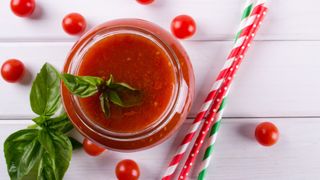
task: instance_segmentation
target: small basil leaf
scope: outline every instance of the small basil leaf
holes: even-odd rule
[[[81,148],[83,146],[82,143],[81,143],[74,138],[69,136],[70,137],[68,137],[72,145],[73,150]]]
[[[49,119],[49,117],[45,116],[40,116],[32,119],[37,125],[42,126],[42,125],[45,121]]]
[[[113,83],[113,75],[111,74],[109,78],[106,82],[106,85],[109,86]]]
[[[143,95],[142,91],[136,90],[130,86],[124,83],[118,83],[112,85],[112,90],[110,90],[109,94],[109,98],[111,102],[119,106],[124,107],[130,107],[138,105],[142,103]]]
[[[25,129],[16,132],[11,135],[5,140],[4,147],[4,152],[6,160],[7,165],[7,169],[11,179],[15,180],[19,180],[26,176],[39,161],[42,155],[43,151],[42,147],[38,140],[39,129]]]
[[[103,83],[103,79],[98,77],[88,76],[76,76],[69,74],[62,74],[61,77],[64,83],[64,84],[71,93],[80,97],[88,97],[93,95],[97,93],[99,89],[99,86]]]
[[[60,99],[60,83],[59,74],[54,67],[47,63],[41,68],[41,70],[40,71],[33,82],[30,94],[30,101],[31,107],[34,113],[39,114],[37,115],[49,116],[53,115],[59,108],[61,106]]]
[[[73,126],[66,113],[67,112],[64,112],[59,115],[59,116],[52,118],[47,121],[45,121],[45,127],[51,130],[56,131],[63,132],[61,133],[66,133],[73,129]]]
[[[124,104],[119,96],[116,91],[110,91],[108,95],[111,102],[119,106],[123,107],[124,105]]]
[[[38,170],[38,177],[37,179],[45,180],[49,179],[56,180],[62,180],[65,173],[69,166],[72,154],[72,145],[68,137],[62,133],[49,131],[43,131],[43,133],[41,133],[41,136],[46,136],[42,138],[45,139],[51,143],[44,142],[40,143],[45,147],[46,147],[40,162]],[[52,145],[54,147],[54,151],[46,149]]]
[[[36,124],[32,124],[32,125],[27,126],[27,129],[37,129],[41,127]]]
[[[108,86],[112,89],[126,89],[134,91],[138,90],[134,88],[133,87],[126,83],[120,82],[116,83],[113,83]]]
[[[105,115],[106,118],[109,118],[110,116],[110,102],[109,104],[108,94],[105,92],[103,92],[99,97],[100,101],[100,105],[102,110]]]
[[[39,125],[43,123],[44,119],[42,116],[38,116],[38,117],[32,119],[32,121]]]

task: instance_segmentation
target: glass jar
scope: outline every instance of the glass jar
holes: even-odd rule
[[[84,68],[90,68],[84,66],[82,62],[86,55],[94,45],[108,38],[123,34],[130,34],[143,37],[149,40],[162,50],[167,57],[174,73],[174,87],[168,104],[159,117],[142,129],[132,132],[117,132],[106,128],[93,119],[82,107],[79,102],[79,97],[72,95],[62,83],[61,91],[64,107],[68,115],[74,126],[82,135],[108,149],[119,151],[135,151],[152,147],[162,142],[173,134],[179,128],[186,118],[191,106],[194,95],[194,76],[192,66],[185,51],[176,39],[171,36],[168,32],[156,25],[147,21],[136,19],[120,19],[107,22],[92,29],[79,39],[72,48],[66,60],[64,67],[63,72],[72,74],[79,75],[79,69]]]

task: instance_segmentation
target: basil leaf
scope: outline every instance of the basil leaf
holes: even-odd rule
[[[70,137],[68,137],[72,145],[73,150],[81,148],[83,146],[82,143],[81,143],[74,138],[69,136]]]
[[[33,82],[30,94],[30,102],[33,112],[39,115],[47,116],[51,116],[57,111],[61,104],[60,101],[60,83],[59,74],[54,67],[47,63],[41,68],[40,73],[37,74],[36,78]]]
[[[32,121],[36,123],[36,124],[40,126],[48,119],[50,118],[47,116],[38,116],[40,117],[33,118]]]
[[[36,124],[32,124],[32,125],[27,126],[27,129],[39,129],[41,127]]]
[[[12,180],[20,180],[24,177],[29,174],[32,169],[37,165],[39,165],[38,170],[38,179],[49,180],[62,180],[63,177],[69,165],[71,159],[72,151],[72,146],[70,141],[68,137],[61,133],[57,132],[53,132],[49,130],[45,129],[25,129],[17,132],[8,137],[4,145],[4,150],[7,164],[8,172]]]
[[[55,162],[50,156],[48,152],[44,152],[41,160],[40,161],[38,169],[37,180],[57,180],[57,178],[54,170],[55,166]]]
[[[143,95],[142,91],[137,90],[128,85],[124,83],[115,83],[110,86],[111,90],[112,89],[109,93],[109,98],[111,102],[119,106],[124,107],[130,107],[138,105],[142,103]]]
[[[58,116],[54,118],[52,118],[47,121],[45,121],[44,126],[51,130],[56,131],[63,132],[61,133],[66,133],[73,129],[73,126],[66,113],[65,111]]]
[[[97,93],[99,89],[99,86],[103,83],[103,79],[98,77],[88,76],[76,76],[69,74],[62,74],[61,77],[64,83],[64,84],[71,93],[78,96],[83,97],[88,97],[93,95]]]
[[[113,75],[111,74],[109,78],[106,82],[106,85],[109,86],[113,83]]]
[[[38,136],[39,141],[43,148],[44,148],[45,152],[49,153],[51,156],[55,157],[55,148],[51,139],[51,137],[48,131],[49,130],[43,129],[42,128],[39,132],[39,138]]]
[[[110,105],[107,92],[103,92],[99,97],[100,101],[100,105],[102,110],[107,118],[111,117],[110,116]]]
[[[38,140],[39,129],[25,129],[16,132],[9,136],[6,140],[4,144],[4,152],[7,164],[7,168],[9,175],[12,180],[19,180],[26,176],[39,161],[42,155],[43,151],[42,147]]]
[[[125,89],[135,91],[137,91],[137,89],[133,88],[133,87],[126,83],[120,82],[116,83],[113,83],[108,86],[112,89],[117,89],[115,90],[120,89]]]
[[[68,169],[72,154],[72,146],[70,141],[68,137],[62,133],[49,131],[47,130],[42,130],[39,135],[39,140],[42,146],[43,146],[45,150],[41,159],[40,162],[38,170],[38,180],[40,179],[47,180],[47,179],[54,180],[62,180],[63,177],[67,169]]]
[[[124,106],[122,101],[118,94],[116,94],[118,93],[114,91],[110,91],[108,95],[111,102],[117,105],[122,107],[123,106]]]
[[[66,133],[73,129],[73,126],[66,113],[64,112],[57,116],[58,117],[51,118],[44,116],[40,116],[32,120],[37,123],[28,127],[29,128],[38,128],[39,126],[48,128],[49,129],[54,131],[58,131],[64,133]]]

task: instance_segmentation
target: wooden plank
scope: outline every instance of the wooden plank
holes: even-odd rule
[[[87,19],[90,27],[94,26],[106,21],[117,18],[142,18],[156,23],[169,30],[171,20],[177,15],[182,14],[189,14],[196,19],[198,26],[198,34],[192,39],[197,40],[221,40],[232,39],[235,31],[240,20],[241,8],[244,2],[243,0],[187,0],[172,0],[168,1],[158,0],[155,4],[148,6],[142,6],[134,1],[130,0],[112,1],[99,0],[91,1],[83,0],[71,1],[57,0],[59,1],[37,0],[38,8],[33,17],[29,19],[25,19],[14,16],[9,7],[9,1],[3,1],[0,1],[0,7],[3,7],[0,13],[0,25],[1,23],[0,41],[40,41],[47,40],[58,41],[75,40],[77,37],[71,37],[64,33],[61,27],[61,21],[65,14],[72,12],[81,12]],[[286,1],[271,1],[270,6],[270,11],[265,21],[265,25],[261,30],[257,39],[279,40],[320,40],[320,22],[314,19],[320,16],[319,6],[320,2],[312,0],[304,0],[302,5],[301,0],[290,0],[290,4]]]
[[[230,180],[233,179],[252,179],[259,180],[268,179],[272,180],[285,179],[299,180],[302,179],[316,179],[320,178],[319,169],[320,157],[319,159],[320,141],[319,143],[320,134],[315,129],[320,128],[320,118],[268,119],[277,124],[281,134],[279,142],[275,146],[268,148],[260,146],[253,138],[254,129],[257,123],[266,119],[252,119],[241,118],[239,119],[225,119],[222,123],[220,134],[216,144],[213,162],[209,169],[208,179]],[[88,156],[81,150],[75,151],[73,157],[70,167],[64,179],[68,180],[75,179],[86,179],[89,175],[91,179],[101,180],[104,179],[115,179],[114,172],[114,168],[117,162],[125,158],[135,159],[139,163],[141,170],[141,180],[159,179],[162,172],[178,142],[180,141],[184,131],[191,123],[185,123],[178,133],[164,143],[152,149],[134,153],[128,153],[106,152],[101,156],[94,158]],[[0,121],[0,151],[3,152],[2,145],[7,136],[17,130],[23,128],[32,121],[9,121]],[[9,179],[7,175],[5,161],[1,153],[0,160],[0,173],[3,180]],[[192,175],[192,179],[195,179],[195,171]]]
[[[316,59],[318,51],[320,47],[320,42],[316,41],[293,41],[289,42],[277,41],[259,41],[254,43],[253,47],[250,51],[241,69],[230,94],[229,104],[226,111],[225,116],[232,117],[267,117],[290,116],[320,116],[320,96],[316,96],[320,90],[320,83],[318,67],[320,67],[320,62]],[[5,83],[0,77],[0,119],[31,118],[33,115],[29,106],[29,93],[32,80],[44,62],[49,62],[61,69],[66,55],[72,43],[41,43],[0,43],[0,65],[7,58],[15,57],[22,59],[25,63],[29,72],[23,82],[19,84],[11,84]],[[184,45],[189,53],[193,64],[196,78],[196,96],[193,108],[190,117],[195,115],[208,91],[211,83],[223,63],[232,44],[231,42],[219,41],[208,41],[204,42],[184,42]]]

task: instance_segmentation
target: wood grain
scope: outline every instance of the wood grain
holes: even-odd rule
[[[213,162],[209,170],[208,179],[231,180],[237,179],[254,180],[280,180],[320,179],[319,166],[320,135],[317,130],[320,126],[320,95],[320,76],[318,54],[320,47],[320,20],[319,1],[311,0],[270,1],[270,10],[262,27],[235,81],[229,100],[225,116],[238,118],[230,118],[223,120],[220,134],[216,144]],[[133,0],[96,0],[92,1],[82,0],[73,1],[57,0],[53,1],[37,0],[37,10],[31,18],[19,18],[13,15],[9,7],[10,0],[0,0],[0,8],[0,65],[8,58],[18,58],[24,62],[28,71],[21,84],[9,84],[0,79],[0,152],[3,152],[3,142],[8,135],[30,123],[33,116],[29,104],[29,93],[32,80],[44,62],[48,62],[61,69],[70,47],[80,37],[69,36],[62,30],[61,21],[65,14],[72,12],[79,12],[85,16],[90,28],[103,22],[117,18],[142,18],[156,23],[168,30],[171,19],[180,14],[188,14],[194,17],[198,26],[197,34],[189,40],[182,42],[191,58],[196,78],[196,98],[189,117],[193,117],[200,106],[212,82],[223,63],[232,45],[233,34],[239,24],[240,12],[244,0],[158,0],[151,6],[141,6]],[[188,119],[179,132],[164,143],[152,149],[135,153],[124,153],[108,152],[97,158],[88,157],[82,150],[74,152],[70,168],[65,177],[66,180],[84,180],[88,178],[98,180],[115,179],[114,168],[117,162],[124,158],[135,159],[141,166],[141,180],[158,179],[177,144],[183,136],[183,132],[188,128],[192,119]],[[279,128],[281,133],[279,143],[270,149],[258,145],[253,138],[253,131],[257,123],[265,120],[274,121]],[[0,154],[0,180],[8,180],[4,156]],[[191,179],[195,179],[194,172]]]
[[[72,12],[79,12],[85,16],[89,23],[90,27],[115,18],[142,18],[156,23],[169,30],[171,20],[176,16],[180,14],[188,14],[192,16],[196,19],[198,26],[198,33],[192,40],[231,40],[240,20],[241,7],[245,1],[243,0],[175,0],[159,0],[154,4],[150,6],[143,6],[130,0],[96,0],[92,1],[82,0],[73,1],[57,0],[53,1],[43,0],[37,0],[38,8],[34,16],[30,19],[25,19],[19,18],[13,15],[9,8],[9,0],[1,0],[0,5],[1,9],[0,14],[0,22],[1,26],[0,37],[0,41],[74,41],[77,37],[66,36],[61,27],[61,21],[65,14]],[[304,0],[302,5],[301,0],[292,0],[288,1],[282,0],[276,0],[274,1],[269,1],[271,7],[265,22],[266,27],[271,28],[262,28],[258,35],[257,39],[272,40],[320,40],[320,21],[313,19],[320,16],[317,0]]]
[[[237,179],[256,180],[275,179],[273,180],[286,179],[294,180],[309,179],[316,179],[320,178],[319,169],[320,159],[318,153],[320,150],[320,134],[315,130],[320,128],[320,118],[300,119],[268,119],[277,124],[280,131],[280,140],[275,146],[267,148],[259,145],[253,138],[254,128],[258,122],[262,121],[265,119],[245,118],[240,118],[236,119],[224,119],[222,123],[220,134],[216,144],[213,162],[209,169],[208,179],[231,180]],[[162,171],[167,163],[176,144],[183,136],[183,131],[191,124],[186,122],[179,133],[175,135],[164,143],[154,148],[145,151],[134,153],[128,153],[106,152],[101,156],[94,158],[88,156],[81,150],[75,150],[70,167],[64,179],[69,180],[77,179],[82,180],[88,178],[98,180],[109,180],[116,179],[114,175],[114,168],[117,162],[125,158],[135,159],[139,164],[141,169],[141,180],[148,180],[159,179]],[[17,130],[25,127],[32,121],[9,121],[0,121],[0,144],[2,144],[8,135]],[[0,157],[0,179],[5,180],[9,179],[5,168],[5,161],[2,154]],[[191,177],[195,180],[195,171]],[[3,147],[0,146],[1,153]]]
[[[320,91],[320,83],[318,67],[320,67],[320,61],[317,60],[318,50],[320,47],[320,42],[316,41],[256,41],[246,58],[233,87],[225,116],[230,117],[271,117],[288,116],[292,117],[297,116],[320,116],[320,96],[315,95]],[[20,84],[9,84],[0,79],[0,97],[1,101],[0,106],[0,119],[31,118],[32,114],[29,104],[29,92],[32,80],[44,62],[48,62],[54,65],[59,69],[63,67],[64,59],[73,43],[47,43],[39,42],[35,43],[0,43],[0,63],[7,58],[15,57],[23,60],[27,67],[29,75],[25,76],[27,78]],[[193,108],[189,117],[193,117],[196,112],[199,108],[210,86],[208,82],[212,82],[223,63],[232,44],[231,41],[207,41],[203,42],[183,42],[184,45],[191,58],[195,73],[196,79],[196,96]]]

